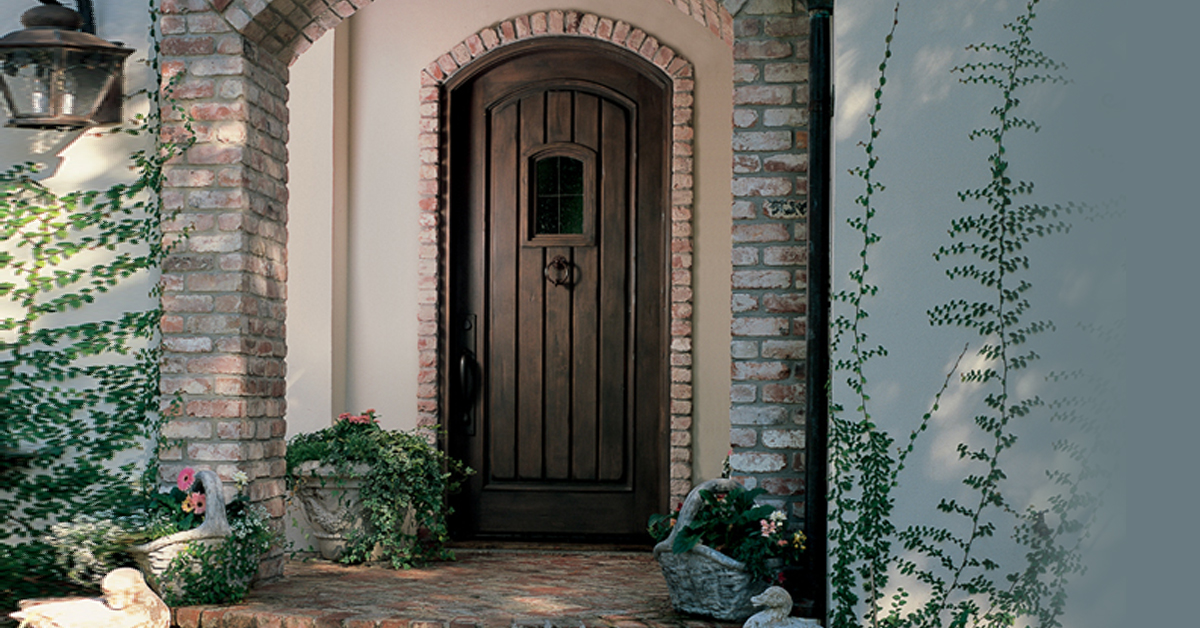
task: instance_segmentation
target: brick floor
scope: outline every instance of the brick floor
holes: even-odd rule
[[[674,614],[660,569],[649,552],[609,552],[458,549],[458,561],[434,564],[422,569],[398,570],[369,566],[343,566],[323,561],[288,561],[282,579],[256,586],[243,604],[225,607],[190,607],[175,609],[175,623],[181,628],[515,628],[536,627],[682,628],[731,627],[722,623]]]

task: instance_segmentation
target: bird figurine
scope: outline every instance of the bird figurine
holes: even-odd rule
[[[820,623],[814,619],[790,617],[793,604],[790,594],[780,586],[771,586],[762,593],[751,598],[751,602],[756,606],[766,608],[753,615],[745,621],[743,628],[821,628]]]
[[[20,622],[20,628],[169,628],[171,617],[169,608],[147,585],[140,571],[130,568],[119,568],[106,575],[101,584],[103,598],[78,598],[41,601],[34,600],[21,602],[21,609],[9,615]]]

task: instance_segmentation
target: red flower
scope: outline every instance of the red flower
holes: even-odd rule
[[[204,514],[206,507],[206,495],[202,493],[191,493],[190,499],[193,511],[197,514]]]

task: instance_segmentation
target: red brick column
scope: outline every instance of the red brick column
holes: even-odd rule
[[[249,499],[265,506],[279,526],[283,520],[285,407],[286,191],[287,67],[274,57],[264,55],[198,0],[169,0],[163,4],[161,51],[165,78],[180,77],[172,98],[192,120],[197,142],[169,168],[163,197],[165,208],[179,213],[165,228],[169,239],[186,229],[187,236],[163,264],[163,393],[183,399],[182,415],[170,420],[161,436],[170,444],[162,453],[164,479],[169,480],[184,466],[214,469],[226,483],[240,470],[250,476]],[[264,577],[281,574],[282,552],[278,550],[263,564]],[[177,112],[169,112],[167,135],[185,134]]]
[[[761,486],[780,503],[788,503],[796,516],[803,516],[804,435],[807,225],[807,13],[802,3],[791,0],[749,0],[734,17],[734,89],[732,279],[731,465],[735,476],[749,486]]]

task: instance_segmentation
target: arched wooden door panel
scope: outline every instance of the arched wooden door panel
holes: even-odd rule
[[[447,87],[449,241],[445,359],[452,381],[444,404],[450,450],[477,470],[463,494],[454,499],[456,531],[462,535],[510,534],[639,535],[649,515],[666,506],[667,360],[668,171],[669,83],[643,60],[600,43],[574,39],[546,38],[496,53]]]

